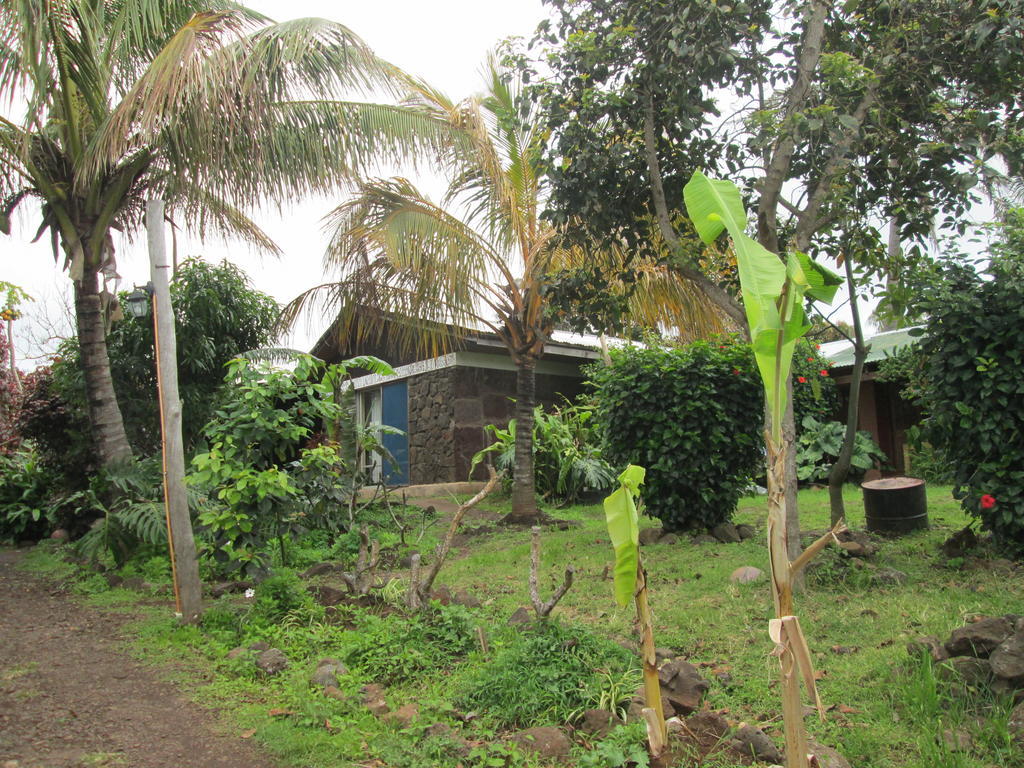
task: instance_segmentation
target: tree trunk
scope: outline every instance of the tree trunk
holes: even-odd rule
[[[859,398],[864,365],[869,351],[864,342],[864,338],[855,291],[856,289],[850,260],[847,255],[844,262],[851,307],[854,332],[854,361],[849,396],[846,427],[843,443],[836,461],[829,474],[829,489],[831,520],[833,526],[846,517],[843,497],[843,486],[848,478],[859,418]]]
[[[185,464],[182,431],[182,409],[178,386],[176,341],[173,308],[171,303],[163,226],[164,222],[164,205],[162,200],[148,200],[146,217],[152,280],[155,292],[154,311],[158,388],[160,402],[164,489],[172,567],[179,613],[183,622],[190,623],[197,621],[201,612],[201,585],[185,482]],[[278,525],[278,532],[283,564],[287,564],[283,538]]]
[[[122,416],[113,387],[105,337],[105,331],[98,286],[98,276],[96,272],[86,267],[83,278],[75,284],[75,306],[80,352],[80,359],[83,370],[92,436],[101,465],[106,467],[129,458],[132,454],[125,430]]]
[[[535,396],[535,360],[528,360],[519,363],[517,370],[517,385],[515,415],[516,422],[515,457],[512,497],[512,511],[505,517],[504,522],[518,524],[535,524],[540,518],[536,502],[533,451],[533,436]]]

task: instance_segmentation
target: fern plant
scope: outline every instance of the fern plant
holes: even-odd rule
[[[76,549],[81,556],[94,562],[108,555],[119,566],[123,564],[144,545],[159,546],[165,545],[167,540],[165,511],[163,505],[160,466],[156,457],[147,460],[126,462],[114,466],[92,479],[88,488],[71,496],[67,501],[78,508],[100,511],[102,515],[76,544]]]

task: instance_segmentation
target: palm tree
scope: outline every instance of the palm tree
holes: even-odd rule
[[[361,180],[352,198],[335,209],[326,219],[332,235],[324,266],[340,273],[338,281],[314,287],[293,300],[283,313],[286,324],[314,306],[338,311],[337,332],[343,337],[380,333],[388,323],[391,338],[434,354],[450,342],[450,328],[488,329],[503,341],[517,369],[515,417],[517,422],[512,507],[507,522],[528,523],[538,519],[534,488],[532,440],[536,366],[555,325],[544,289],[555,272],[583,265],[588,254],[566,245],[556,229],[540,217],[544,201],[541,124],[536,113],[493,59],[486,68],[486,94],[455,103],[424,87],[407,106],[451,127],[451,140],[437,158],[450,180],[444,202],[435,205],[404,178]],[[635,295],[658,301],[672,299],[645,319],[661,319],[677,325],[715,326],[715,319],[695,291],[666,271],[648,267],[640,278],[652,291]]]
[[[76,315],[93,437],[100,460],[106,465],[131,454],[111,380],[104,333],[115,307],[106,282],[116,274],[113,230],[133,235],[140,227],[147,197],[164,198],[169,215],[200,237],[213,233],[241,240],[268,252],[277,247],[243,211],[262,201],[282,202],[309,192],[335,189],[371,156],[390,158],[405,153],[413,136],[430,137],[424,116],[389,106],[337,100],[339,94],[398,87],[404,76],[378,58],[343,25],[305,18],[277,25],[229,0],[5,0],[0,6],[0,96],[9,111],[25,102],[23,118],[0,117],[0,230],[10,234],[11,214],[26,198],[38,200],[42,216],[36,239],[48,233],[55,253],[74,282]]]

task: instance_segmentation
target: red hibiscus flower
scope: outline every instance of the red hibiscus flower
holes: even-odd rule
[[[820,373],[821,376],[826,377],[830,374],[829,373],[827,369],[821,369],[819,373]]]
[[[807,379],[803,376],[798,376],[797,381],[800,383],[806,383]]]
[[[980,501],[980,505],[982,509],[990,509],[996,505],[997,501],[995,497],[989,494],[982,494]]]
[[[812,357],[808,357],[806,358],[808,362],[813,362],[814,358]]]

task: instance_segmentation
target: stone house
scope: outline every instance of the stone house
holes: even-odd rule
[[[503,343],[493,334],[471,331],[450,335],[449,351],[433,356],[412,354],[390,343],[386,332],[370,342],[349,343],[340,338],[333,327],[324,333],[312,350],[312,354],[331,363],[359,355],[370,354],[387,361],[395,370],[395,376],[363,375],[352,379],[357,393],[357,416],[365,423],[379,423],[401,430],[403,434],[383,434],[382,441],[396,461],[369,467],[376,480],[383,477],[389,486],[468,481],[471,457],[489,443],[484,430],[489,423],[505,427],[513,415],[516,380],[516,369]],[[582,366],[600,359],[598,339],[556,331],[536,369],[536,397],[539,404],[553,405],[581,394],[584,375]],[[481,465],[472,479],[484,479],[487,471]]]

